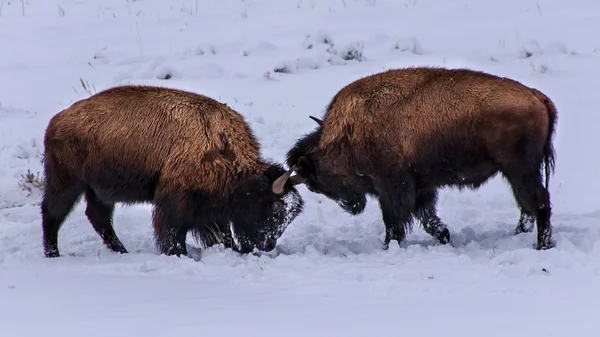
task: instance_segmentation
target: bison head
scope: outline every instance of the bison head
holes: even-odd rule
[[[234,240],[234,249],[243,254],[257,251],[270,251],[274,249],[279,238],[288,226],[303,209],[303,200],[293,184],[298,184],[295,177],[290,178],[292,169],[286,172],[279,164],[270,164],[262,174],[257,174],[250,177],[237,190],[233,198],[231,218],[231,233]]]
[[[296,170],[295,182],[304,182],[308,190],[315,193],[321,194],[334,201],[347,212],[353,215],[357,215],[363,212],[367,202],[363,178],[351,170],[345,161],[348,159],[335,154],[335,150],[329,153],[317,148],[321,135],[321,129],[322,121],[311,116],[319,125],[319,129],[299,139],[294,146],[287,154],[287,164]]]

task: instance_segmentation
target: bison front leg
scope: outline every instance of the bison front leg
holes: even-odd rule
[[[536,219],[535,215],[526,214],[524,211],[521,211],[521,214],[516,228],[515,229],[514,234],[516,235],[522,233],[527,233],[532,232],[536,223]]]
[[[448,244],[450,241],[450,234],[448,228],[442,221],[437,214],[436,206],[437,200],[437,191],[433,190],[434,191],[418,191],[415,206],[415,213],[422,225],[425,231],[437,240],[442,244]]]
[[[407,232],[412,228],[412,214],[414,210],[415,202],[415,193],[414,180],[409,177],[403,177],[399,179],[392,179],[382,182],[381,186],[383,186],[379,192],[379,202],[386,231],[383,247],[384,250],[388,250],[391,240],[396,240],[400,246],[406,237]]]
[[[187,251],[185,242],[188,229],[190,228],[186,220],[186,212],[184,207],[173,200],[164,197],[155,202],[153,213],[153,224],[156,243],[161,253],[167,255],[177,255],[175,256],[187,255]]]

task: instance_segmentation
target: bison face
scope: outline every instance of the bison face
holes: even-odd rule
[[[362,191],[360,182],[358,180],[358,176],[339,171],[321,161],[315,159],[310,155],[299,157],[295,168],[299,176],[305,179],[304,183],[309,191],[316,193],[321,194],[334,201],[343,209],[347,212],[353,215],[357,215],[363,212],[366,206],[366,194]]]
[[[320,126],[317,130],[304,136],[297,141],[293,148],[288,151],[287,156],[287,164],[296,170],[297,176],[289,178],[294,184],[303,182],[309,191],[323,195],[333,200],[348,213],[355,215],[362,213],[366,206],[366,195],[363,180],[365,180],[354,173],[341,171],[340,167],[339,157],[332,155],[326,157],[315,150],[318,146],[321,136],[323,122],[319,119],[311,116]]]
[[[270,166],[264,173],[250,177],[235,194],[232,206],[232,223],[231,230],[235,245],[238,251],[243,254],[257,251],[270,251],[274,249],[279,238],[288,226],[303,209],[303,201],[300,195],[289,178],[289,170],[287,173],[279,164]]]

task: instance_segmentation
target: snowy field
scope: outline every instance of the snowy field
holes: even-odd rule
[[[0,0],[0,299],[0,330],[3,336],[173,336],[183,333],[202,336],[419,336],[594,336],[600,305],[600,162],[597,158],[600,141],[600,5],[597,0],[453,0]],[[294,141],[317,125],[307,116],[321,116],[331,97],[348,82],[385,69],[412,65],[436,65],[472,68],[515,79],[546,93],[556,103],[559,115],[556,138],[557,166],[551,181],[554,235],[558,247],[547,251],[534,251],[535,232],[513,236],[519,213],[507,184],[500,176],[477,191],[444,190],[440,195],[439,212],[451,231],[453,245],[441,246],[417,225],[404,244],[382,251],[383,225],[376,200],[370,200],[365,213],[353,218],[332,202],[299,186],[306,204],[305,211],[289,226],[273,252],[260,256],[240,256],[219,246],[197,252],[194,259],[159,256],[153,242],[149,205],[117,208],[114,227],[130,254],[111,254],[84,216],[84,203],[80,203],[65,223],[59,235],[60,259],[43,258],[39,191],[20,186],[26,171],[41,172],[42,139],[47,124],[52,115],[94,92],[122,83],[151,84],[191,90],[225,102],[245,116],[263,145],[263,155],[281,162]]]

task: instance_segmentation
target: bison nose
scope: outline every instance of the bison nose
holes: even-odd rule
[[[268,252],[273,250],[275,248],[277,241],[275,238],[270,238],[266,240],[264,250]]]

